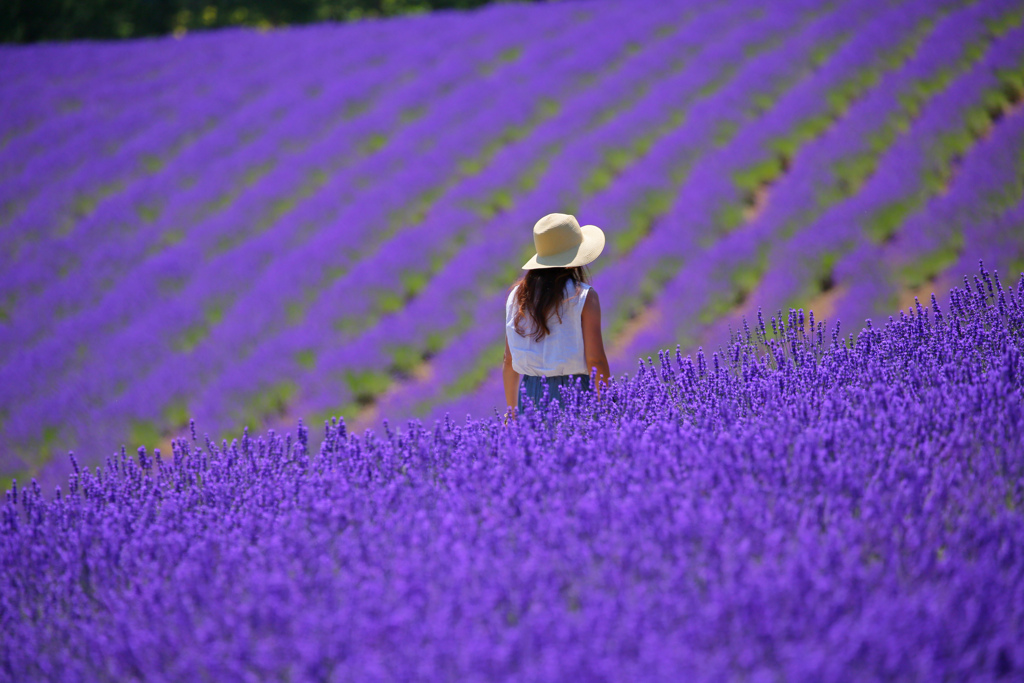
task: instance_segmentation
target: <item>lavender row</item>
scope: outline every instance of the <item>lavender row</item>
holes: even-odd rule
[[[175,376],[180,376],[180,373],[177,373],[174,365],[170,365],[165,373],[162,373],[162,376],[169,375],[171,384],[157,384],[156,386],[166,390],[169,386],[173,391],[173,383],[175,379]],[[118,408],[124,402],[126,402],[133,408],[140,404],[140,401],[134,401],[128,400],[126,401],[118,401]],[[127,377],[133,372],[130,368],[124,368],[121,370],[122,376]],[[134,339],[129,339],[127,344],[125,344],[126,350],[136,343]],[[38,412],[41,414],[46,414],[47,412],[46,408],[41,408]],[[33,420],[26,420],[25,422],[30,425],[33,425]],[[144,330],[144,326],[136,326],[136,330],[140,328]],[[319,251],[324,252],[323,248],[316,247]],[[143,390],[142,395],[146,394]],[[52,406],[52,400],[50,404]]]
[[[357,371],[375,367],[383,369],[389,360],[379,352],[390,340],[425,339],[446,319],[438,320],[434,311],[448,309],[448,321],[461,308],[470,320],[483,320],[478,315],[480,299],[472,293],[486,290],[493,271],[487,264],[521,251],[522,234],[511,227],[529,219],[524,208],[558,201],[558,184],[565,188],[567,175],[559,163],[539,178],[536,189],[527,193],[525,197],[515,197],[507,212],[469,241],[465,248],[455,254],[447,267],[429,282],[422,293],[381,330],[371,331],[365,347],[369,353],[352,358],[354,343],[333,354],[338,361]],[[572,147],[582,150],[607,146],[604,125],[582,136]],[[582,159],[570,168],[580,168],[580,172],[567,176],[575,179],[578,186],[586,175],[587,163]],[[743,34],[753,39],[764,35],[761,27],[754,25],[741,27]],[[623,112],[607,124],[612,127],[619,121],[641,111],[639,105]],[[327,400],[335,403],[313,404],[314,409],[323,410],[336,404],[337,396],[327,395]],[[737,54],[741,52],[746,41],[736,36],[730,44]],[[688,83],[689,88],[680,95],[698,90],[701,80]],[[558,158],[565,158],[572,153],[572,148],[559,151]],[[325,363],[328,368],[336,367],[337,363]],[[591,156],[589,168],[597,161]],[[677,80],[670,76],[669,84]],[[457,306],[460,301],[468,302]],[[704,76],[704,82],[711,79]]]
[[[905,139],[896,143],[879,165],[877,175],[869,179],[865,190],[852,201],[838,206],[838,211],[826,214],[799,243],[786,244],[786,253],[803,268],[826,253],[833,254],[834,278],[839,286],[855,284],[857,268],[849,262],[864,258],[865,250],[874,251],[873,245],[896,237],[893,233],[880,236],[873,228],[884,211],[911,211],[899,225],[909,225],[908,239],[899,242],[914,258],[930,248],[948,230],[965,229],[1007,209],[1004,202],[992,202],[990,194],[1008,190],[1007,166],[1004,161],[1002,179],[996,174],[989,177],[997,181],[987,186],[956,175],[946,179],[939,175],[948,173],[951,150],[941,143],[960,137],[965,159],[984,154],[984,159],[971,160],[972,165],[992,167],[997,157],[993,147],[975,142],[984,132],[975,116],[987,121],[998,111],[987,111],[989,95],[1001,95],[1003,86],[997,74],[1004,69],[1019,71],[1024,59],[1020,43],[1024,28],[1016,28],[1000,39],[969,74],[955,81],[929,104]],[[959,216],[928,214],[932,207],[947,207],[948,203],[942,193],[962,183],[966,194],[960,196],[961,207],[971,204],[970,214]],[[968,259],[983,255],[984,246],[968,240],[960,244],[959,251]],[[1018,129],[1012,118],[989,123],[997,133],[1003,129],[1011,141]],[[921,226],[914,227],[915,219],[928,221],[930,237],[923,238],[920,247],[908,247],[920,236]],[[923,210],[927,213],[923,220],[912,212]],[[1009,260],[999,259],[1000,265],[1009,266]],[[821,243],[824,238],[831,242],[827,248]],[[874,281],[874,286],[886,286],[882,281]],[[883,305],[892,303],[882,298]]]
[[[776,219],[736,233],[715,247],[715,255],[680,271],[662,292],[661,323],[640,334],[626,354],[668,343],[677,338],[679,329],[699,327],[701,311],[712,302],[710,292],[735,291],[734,274],[744,268],[756,268],[758,257],[767,260],[766,273],[752,292],[746,309],[785,305],[790,299],[832,273],[821,273],[820,259],[810,255],[841,253],[850,239],[869,232],[868,219],[892,203],[914,197],[925,185],[924,171],[929,146],[939,140],[944,131],[960,130],[963,113],[983,102],[983,94],[994,86],[993,63],[982,60],[929,103],[918,121],[880,157],[875,174],[849,198],[832,204],[822,214],[791,237],[785,239],[785,224]],[[996,59],[1018,59],[1017,30],[1001,37],[986,56]],[[957,23],[964,45],[977,33],[971,31],[972,22]],[[933,70],[936,66],[921,59],[909,64],[907,70],[913,74],[924,61]],[[836,140],[850,139],[839,126],[829,138]],[[872,102],[865,99],[862,110],[870,116]],[[985,26],[976,14],[973,26],[979,31]],[[807,165],[805,178],[817,172],[815,166]],[[784,176],[779,183],[779,188],[785,188],[791,176]],[[698,291],[693,291],[692,283],[708,283]],[[795,172],[791,175],[797,185],[802,178]],[[772,246],[779,236],[784,238],[781,245]],[[835,158],[834,152],[817,157]],[[951,22],[969,17],[950,17]],[[946,51],[952,57],[960,50]],[[775,216],[787,215],[783,208]],[[851,112],[850,121],[859,120]],[[801,168],[799,158],[794,168]]]
[[[607,311],[615,311],[618,297],[624,294],[635,297],[641,280],[650,273],[652,265],[667,254],[678,253],[697,248],[697,236],[687,232],[690,226],[679,225],[678,219],[675,224],[662,228],[652,238],[642,241],[636,248],[624,255],[613,252],[608,255],[613,261],[611,266],[600,270],[598,275],[604,294],[602,300]],[[727,118],[723,103],[735,100],[739,93],[758,94],[758,83],[763,88],[764,77],[756,68],[747,72],[741,70],[724,91],[701,103],[707,113],[715,112],[715,116],[700,117],[687,122],[688,129],[686,138],[673,138],[674,144],[678,140],[688,140],[687,153],[691,155],[696,140],[710,140],[712,124]],[[458,411],[464,406],[489,405],[500,397],[497,377],[492,374],[490,380],[477,392],[463,400],[436,408],[439,412],[449,408]],[[457,351],[445,355],[453,372],[457,374],[461,359],[467,355],[465,339]],[[721,157],[721,152],[705,143],[706,153],[702,156],[694,155],[694,167]],[[740,100],[742,107],[735,109],[738,122],[744,120],[743,106],[749,106],[751,99]],[[698,212],[689,213],[691,205],[683,203],[692,224],[700,220]],[[670,143],[667,150],[657,150],[661,159],[666,159],[675,147]],[[635,175],[639,176],[645,172],[645,163],[637,163]],[[840,14],[839,26],[849,25],[850,20]],[[747,126],[757,128],[761,126],[760,119],[753,119]],[[807,81],[801,81],[794,92],[800,92]],[[902,25],[908,30],[913,26],[913,20]],[[882,21],[891,21],[891,15],[883,15]],[[782,53],[779,61],[786,61],[786,54]],[[483,340],[487,335],[480,334],[474,336]],[[669,173],[663,172],[660,177],[664,179]],[[621,192],[616,194],[616,198],[623,199]],[[609,206],[607,201],[597,205]]]
[[[85,227],[109,232],[111,224],[140,222],[137,214],[147,207],[166,205],[155,224],[147,227],[139,238],[121,247],[129,258],[141,258],[170,231],[186,229],[190,235],[202,236],[206,243],[193,245],[186,257],[197,260],[223,232],[246,231],[276,200],[286,195],[280,189],[304,180],[307,174],[321,167],[329,171],[332,158],[350,156],[367,136],[388,132],[386,122],[425,103],[430,95],[420,86],[412,84],[393,92],[373,109],[346,125],[336,126],[325,135],[308,139],[323,120],[329,120],[372,93],[375,81],[393,79],[404,58],[420,61],[438,47],[429,42],[425,49],[410,53],[399,53],[397,63],[352,74],[352,82],[334,86],[334,91],[345,99],[319,94],[317,103],[297,108],[268,135],[255,137],[252,143],[236,147],[239,140],[254,133],[238,126],[239,121],[230,121],[210,134],[222,138],[197,141],[195,153],[162,170],[141,195],[130,191],[99,207]],[[202,208],[219,200],[240,177],[273,162],[279,167],[235,199],[226,216],[222,211],[200,225],[194,224],[204,218]],[[240,110],[237,117],[257,121],[271,117],[289,103],[276,92],[266,98],[265,111]],[[450,87],[459,79],[476,73],[471,65],[462,65],[455,73],[443,63],[436,78],[439,87]],[[95,248],[95,235],[75,230],[79,238],[66,247],[73,252]],[[280,148],[304,139],[307,146],[296,155],[283,154]],[[192,184],[196,176],[213,163],[208,182]],[[102,258],[89,263],[83,274],[88,278],[95,268],[102,268]],[[152,195],[170,190],[177,195],[158,199]],[[135,276],[136,272],[116,273],[123,280]],[[95,277],[110,277],[110,270],[100,271]],[[338,193],[346,186],[339,183],[334,189]],[[31,262],[24,269],[33,272]],[[226,155],[235,146],[234,155]]]
[[[113,456],[100,468],[75,467],[56,495],[34,483],[12,486],[0,511],[0,617],[5,625],[0,661],[9,678],[231,678],[459,680],[726,680],[760,678],[798,681],[1014,679],[1021,671],[1019,576],[1024,568],[1024,468],[1013,454],[1024,436],[1024,278],[1010,289],[983,269],[969,287],[849,339],[838,329],[793,313],[783,320],[755,322],[711,356],[663,356],[607,389],[601,400],[578,394],[570,410],[529,411],[507,426],[499,418],[386,427],[360,437],[335,420],[326,424],[319,450],[308,429],[214,443],[194,433],[173,443],[171,452]]]
[[[430,259],[451,259],[455,268],[464,267],[464,256],[456,250],[453,254],[444,254],[452,241],[465,236],[470,225],[480,220],[464,207],[464,186],[485,175],[499,161],[493,160],[478,174],[471,174],[446,187],[433,202],[422,223],[397,233],[375,252],[369,254],[326,288],[315,292],[307,314],[301,326],[276,330],[273,336],[262,335],[256,353],[265,357],[290,358],[300,352],[315,355],[318,359],[340,347],[348,357],[346,365],[363,369],[368,365],[381,366],[389,345],[398,346],[408,337],[391,328],[385,336],[375,326],[366,332],[380,340],[375,343],[360,343],[357,338],[347,340],[339,347],[333,327],[348,323],[359,326],[362,319],[372,321],[380,315],[378,300],[392,292],[394,297],[402,297],[403,282],[410,273],[424,277],[424,290],[417,295],[430,302]],[[538,141],[573,138],[573,131],[584,130],[600,112],[619,105],[623,88],[647,78],[648,52],[668,53],[686,43],[672,33],[668,38],[627,59],[605,77],[596,79],[592,86],[573,94],[555,114],[541,121],[520,140],[499,151],[499,156],[512,147],[538,149]],[[244,367],[236,366],[220,383],[205,390],[211,404],[217,405],[234,378],[247,378],[250,391],[258,380],[267,382],[283,374],[280,361],[276,371],[255,360]],[[318,363],[318,368],[307,377],[300,375],[298,379],[306,390],[315,386],[317,377],[324,378],[324,370],[333,373],[333,401],[338,401],[337,386],[345,384],[340,367],[327,363]],[[438,306],[430,322],[439,330],[452,321],[455,311]],[[359,355],[358,346],[362,346],[379,359],[376,363],[352,362],[351,354]],[[346,307],[344,319],[338,320],[335,304],[341,296],[351,303]],[[649,31],[664,31],[664,22],[651,20]],[[524,154],[517,166],[522,169],[533,160]],[[281,295],[278,306],[282,312],[289,298]],[[687,24],[687,36],[696,34]],[[481,234],[487,234],[493,229],[485,226]],[[550,149],[551,141],[540,146]]]
[[[100,311],[122,311],[137,310],[138,305],[133,303],[126,299],[122,305],[111,305],[112,302],[107,301],[100,307]],[[94,337],[97,332],[101,332],[106,326],[102,318],[98,320],[94,318],[87,321],[78,321],[80,326],[92,332]],[[144,273],[154,269],[166,272],[168,267],[174,267],[175,261],[168,263],[166,257],[163,262],[149,263],[139,269],[140,276]],[[183,245],[182,249],[179,250],[183,258],[178,260],[176,270],[180,271],[187,267],[190,259],[188,254],[194,254],[194,249],[186,249],[187,245]],[[211,284],[208,277],[205,282],[201,282],[193,285],[193,291],[198,295],[190,298],[185,298],[185,302],[186,308],[189,303],[195,302],[197,298],[206,292],[203,286]],[[216,279],[225,276],[224,267],[230,265],[230,261],[225,262],[226,259],[219,262],[214,262],[212,272],[208,274]],[[124,294],[133,297],[136,301],[140,301],[139,292],[123,287],[116,294],[124,298]],[[258,257],[267,250],[259,248],[261,245],[250,242],[244,246],[248,246],[251,254]],[[139,334],[138,331],[133,337],[129,337],[126,344],[124,342],[125,352],[132,348],[138,340]],[[11,364],[18,368],[30,367],[32,363],[23,358],[17,358],[17,363]],[[136,325],[136,329],[143,334],[153,329],[153,325]],[[167,317],[171,317],[173,322],[173,316],[168,316],[166,309],[155,314],[162,318],[163,323],[167,323]],[[147,292],[143,291],[141,301],[153,301],[154,295],[151,291],[148,297],[146,296]],[[282,222],[281,227],[281,231],[287,231],[295,226]],[[54,367],[53,358],[51,354],[47,354],[49,367]],[[245,271],[247,264],[243,262],[240,274]],[[237,261],[238,254],[233,254],[235,260]],[[182,303],[180,300],[177,304],[180,309]],[[344,187],[344,183],[339,183],[339,187]],[[272,234],[268,237],[273,238],[276,236]],[[102,346],[102,343],[96,343],[97,346]],[[117,353],[119,352],[116,348],[112,350]],[[45,349],[45,351],[50,351],[53,349]],[[129,367],[125,370],[131,372]],[[325,188],[330,191],[333,188]],[[59,363],[55,366],[59,369]],[[280,237],[286,236],[281,233]]]
[[[933,13],[955,12],[938,26],[965,26],[949,33],[938,63],[952,63],[1009,5],[999,3],[931,6],[916,2],[889,13],[851,3],[824,12],[814,3],[794,3],[743,23],[748,6],[662,5],[659,14],[640,17],[611,1],[585,18],[574,8],[498,8],[464,17],[422,18],[446,27],[453,41],[482,27],[501,35],[483,76],[464,68],[466,53],[454,52],[424,68],[428,79],[389,83],[384,90],[365,80],[358,97],[338,87],[315,113],[297,113],[288,125],[265,121],[268,109],[253,107],[238,115],[262,132],[254,141],[237,141],[209,188],[200,183],[152,209],[159,186],[142,178],[96,205],[92,231],[74,229],[55,260],[46,262],[44,243],[21,246],[41,258],[29,271],[58,264],[90,286],[53,285],[14,305],[59,313],[55,326],[44,316],[8,327],[24,347],[0,361],[7,390],[0,429],[37,444],[46,424],[96,453],[133,425],[178,425],[189,413],[221,426],[268,413],[322,414],[378,393],[395,368],[434,353],[429,379],[407,383],[385,397],[380,414],[419,412],[440,398],[456,410],[467,404],[482,408],[474,391],[463,402],[448,403],[473,360],[492,345],[487,331],[501,298],[497,274],[519,261],[523,231],[549,205],[575,208],[582,219],[602,224],[604,216],[631,216],[650,191],[676,191],[675,206],[657,209],[650,237],[618,242],[616,221],[604,223],[613,239],[599,282],[608,308],[621,313],[647,284],[636,280],[667,254],[683,255],[677,282],[701,273],[687,267],[722,208],[736,205],[731,175],[757,162],[799,119],[800,105],[830,95],[829,82],[877,70],[876,61],[857,62],[858,46],[882,36],[898,44]],[[689,300],[692,312],[663,321],[625,347],[627,355],[682,340],[677,327],[699,328],[710,297]],[[781,233],[760,225],[755,241],[739,235],[720,244],[711,262],[735,271],[748,266]],[[552,33],[581,29],[593,33],[597,51],[573,54],[557,42],[536,41],[516,52],[541,15]],[[115,207],[129,217],[152,211],[120,244],[99,239]],[[387,71],[385,43],[417,24],[378,25],[361,46],[374,45]],[[325,26],[288,37],[330,46],[335,34]],[[341,102],[378,102],[347,120],[334,118]],[[737,69],[745,53],[784,37],[787,41]],[[611,75],[578,89],[573,80],[603,68],[612,65]],[[318,137],[295,129],[297,121],[320,122]],[[516,96],[490,98],[489,89],[510,83]],[[139,260],[129,270],[110,257],[120,252]],[[302,81],[313,86],[328,79],[311,73]],[[438,99],[432,80],[451,88]],[[584,112],[603,114],[593,126]],[[785,174],[769,190],[788,186]],[[566,92],[560,104],[547,92]],[[688,167],[692,176],[674,189]],[[615,58],[624,47],[636,54]]]
[[[907,219],[904,228],[891,242],[879,244],[864,240],[836,264],[837,280],[847,285],[835,305],[837,315],[853,318],[873,304],[876,308],[893,302],[903,287],[946,289],[953,284],[952,278],[960,275],[967,260],[977,255],[1004,272],[1024,272],[1024,246],[1019,239],[1024,223],[1024,182],[1020,160],[1024,155],[1024,116],[1015,110],[1005,121],[1000,121],[978,145],[979,153],[965,157],[956,172],[956,181],[948,190]]]
[[[731,234],[709,250],[699,246],[699,230],[690,237],[678,223],[654,236],[627,259],[601,274],[602,282],[607,275],[612,275],[611,292],[636,292],[639,278],[649,272],[636,257],[646,248],[650,249],[647,263],[656,262],[653,256],[685,252],[688,248],[703,254],[680,269],[661,299],[643,319],[644,326],[617,355],[621,359],[651,353],[659,347],[679,342],[687,346],[696,344],[704,338],[720,338],[726,328],[725,320],[701,335],[708,309],[717,306],[716,298],[735,296],[737,277],[748,279],[740,287],[751,287],[751,278],[756,276],[758,259],[766,259],[771,266],[768,283],[777,272],[805,286],[816,284],[815,275],[794,275],[791,259],[775,257],[771,252],[771,243],[782,230],[784,224],[766,225],[755,220],[750,229]],[[922,46],[920,56],[894,75],[900,79],[906,73],[915,74],[910,83],[926,79],[928,73],[948,68],[929,54],[938,49],[948,63],[959,58],[964,45],[968,45],[984,34],[992,18],[1006,15],[1005,7],[968,8],[965,12],[951,15]],[[495,404],[501,397],[500,382],[495,372],[489,380],[470,396],[438,408],[434,415],[451,408],[457,414],[477,406]],[[787,183],[797,183],[819,172],[815,166],[798,164],[778,183],[784,193]],[[703,215],[688,210],[695,202],[682,202],[689,227],[695,223],[711,230],[714,216],[710,210]],[[879,301],[872,307],[859,307],[857,314],[885,313],[895,308],[895,302]],[[817,242],[834,250],[842,245],[820,227]],[[632,274],[631,287],[616,287],[615,270]],[[762,296],[755,300],[763,305],[782,306],[785,300],[773,291],[774,297]],[[1000,45],[1012,52],[1015,41],[1011,36],[1004,36]],[[834,140],[847,137],[841,125],[829,132]],[[702,184],[689,185],[694,197],[705,193]],[[751,311],[754,301],[742,301],[741,310]],[[932,109],[941,117],[947,109],[940,104]],[[957,40],[952,40],[947,29],[956,28]],[[876,281],[871,277],[864,277],[865,287]],[[981,98],[963,100],[974,106]],[[794,244],[799,248],[805,243],[794,237]],[[992,70],[992,63],[977,67]],[[893,92],[886,91],[886,98],[893,98]],[[966,256],[981,256],[976,250]],[[705,176],[708,182],[713,182],[713,176]],[[468,349],[460,348],[463,358]],[[802,210],[812,208],[803,203]]]
[[[298,330],[288,337],[279,337],[268,344],[263,343],[253,350],[252,363],[241,366],[237,365],[226,370],[219,387],[215,387],[208,395],[212,396],[211,407],[216,410],[223,410],[225,386],[230,387],[237,393],[246,388],[256,388],[253,383],[267,377],[267,370],[275,366],[280,369],[283,362],[286,367],[294,367],[291,354],[287,352],[302,342],[303,337],[310,338],[320,346],[330,346],[331,331],[328,327],[322,335],[306,335]],[[423,230],[418,231],[419,235],[429,236],[429,230],[445,224],[445,219],[450,219],[459,214],[450,212],[440,214],[434,221],[429,219]],[[212,349],[224,348],[218,345],[231,340],[224,340],[223,334],[238,334],[237,330],[233,329],[226,324],[219,329],[223,333],[219,338],[211,336],[210,343]],[[355,265],[357,271],[366,274],[375,272],[371,259],[369,268],[364,266],[365,261],[361,261]],[[295,259],[296,263],[302,262],[308,268],[310,261],[316,262],[316,255],[307,251],[304,259]],[[238,320],[244,327],[252,329],[253,323],[260,324],[260,320],[253,321],[241,315]],[[381,250],[381,265],[385,265],[394,258],[393,253]],[[343,385],[343,379],[336,377],[334,387],[336,401],[338,397],[338,387]],[[404,230],[396,235],[395,241],[402,245],[407,234]],[[274,284],[274,273],[268,273],[267,279],[268,289],[273,288]],[[294,276],[286,270],[278,273],[277,278],[287,278]],[[283,297],[275,296],[281,308],[286,301]],[[353,295],[358,296],[358,292],[353,292],[350,287],[346,294],[346,298]],[[331,303],[331,299],[321,295],[318,300]],[[231,387],[231,380],[237,380],[242,386]],[[373,283],[381,281],[372,279],[368,284],[372,293]],[[616,39],[620,40],[628,40],[630,36],[626,35]],[[466,216],[461,216],[460,222],[466,224]],[[255,301],[255,295],[260,292],[254,292],[251,296]],[[264,321],[268,320],[266,316],[259,316]],[[282,343],[287,344],[287,348],[282,349]],[[312,318],[315,324],[319,318]],[[241,338],[248,336],[242,333]],[[354,213],[359,207],[354,207]],[[322,374],[322,368],[317,374]],[[280,377],[279,371],[275,374]],[[325,268],[330,264],[324,264]],[[246,312],[242,308],[241,313]],[[378,347],[373,351],[379,351]],[[345,347],[350,348],[352,344]]]

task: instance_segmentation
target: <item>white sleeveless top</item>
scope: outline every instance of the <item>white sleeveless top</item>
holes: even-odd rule
[[[528,336],[521,336],[515,329],[514,320],[517,286],[512,289],[506,301],[506,336],[511,353],[513,369],[520,374],[550,377],[561,375],[589,374],[584,353],[581,314],[590,286],[586,284],[577,285],[571,279],[566,286],[566,296],[562,303],[560,323],[557,315],[552,314],[548,322],[550,333],[538,342],[529,335],[533,327],[532,319],[527,318],[520,324]]]

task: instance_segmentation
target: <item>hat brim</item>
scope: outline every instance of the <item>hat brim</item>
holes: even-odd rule
[[[576,267],[588,264],[596,259],[602,252],[605,245],[605,234],[599,227],[592,225],[585,225],[580,228],[583,235],[583,239],[580,245],[572,249],[543,257],[535,254],[521,269],[525,270],[559,267]]]

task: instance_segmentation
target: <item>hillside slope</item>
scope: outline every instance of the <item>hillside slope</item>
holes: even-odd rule
[[[599,0],[535,5],[496,5],[477,11],[262,32],[233,30],[143,41],[0,47],[0,407],[0,473],[62,480],[69,448],[95,464],[119,445],[165,445],[195,418],[217,436],[344,415],[359,429],[413,416],[487,415],[500,400],[501,300],[531,251],[529,227],[545,212],[568,211],[607,230],[610,245],[594,267],[616,374],[664,347],[714,346],[758,310],[802,308],[854,327],[909,303],[908,293],[943,292],[980,258],[1004,274],[1024,270],[1024,115],[1024,11],[1018,1],[780,2],[678,0],[645,3]]]

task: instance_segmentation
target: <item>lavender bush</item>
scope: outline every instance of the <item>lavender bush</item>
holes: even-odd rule
[[[342,420],[326,422],[321,448],[312,450],[307,429],[216,443],[192,435],[173,442],[173,453],[120,454],[96,469],[75,467],[69,482],[50,497],[35,483],[8,491],[0,525],[0,671],[10,680],[382,680],[1013,680],[1024,672],[1024,458],[1024,364],[1024,274],[1013,289],[983,268],[941,307],[935,299],[879,326],[871,322],[855,336],[800,310],[753,322],[711,356],[662,353],[606,388],[600,399],[585,393],[506,423],[496,416],[350,434]]]

